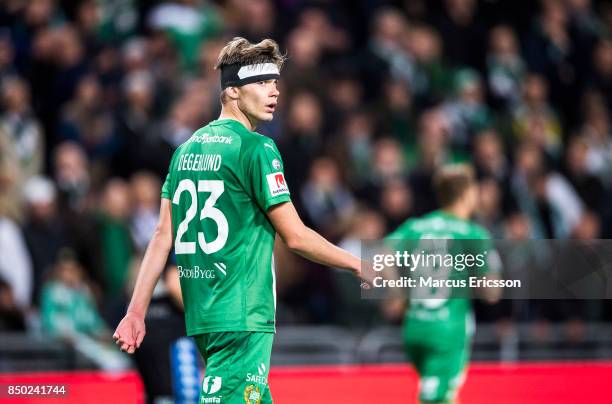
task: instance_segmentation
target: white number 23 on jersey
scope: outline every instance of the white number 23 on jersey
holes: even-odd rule
[[[188,179],[184,179],[179,182],[173,198],[172,203],[178,205],[183,192],[188,192],[191,197],[191,203],[188,208],[184,220],[178,225],[175,241],[175,254],[194,254],[196,251],[196,241],[183,241],[182,238],[188,230],[189,225],[196,215],[198,204],[198,193],[210,193],[200,213],[200,221],[206,218],[212,219],[216,224],[218,228],[217,236],[215,240],[207,242],[204,234],[201,230],[197,234],[197,240],[198,244],[204,253],[211,254],[220,250],[225,246],[228,236],[228,223],[224,214],[218,209],[214,207],[217,200],[224,191],[224,182],[220,180],[201,180],[197,182],[197,191],[195,181]]]

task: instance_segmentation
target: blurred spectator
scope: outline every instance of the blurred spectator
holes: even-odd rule
[[[580,197],[586,208],[594,212],[600,217],[603,215],[605,207],[605,190],[599,178],[589,172],[588,167],[588,146],[584,139],[580,137],[574,137],[568,145],[565,164],[565,172],[568,179]]]
[[[591,78],[591,86],[596,88],[604,95],[606,104],[609,112],[612,112],[612,39],[603,37],[598,43],[593,53],[593,72]]]
[[[130,188],[127,183],[119,179],[112,179],[106,186],[102,195],[100,209],[97,219],[105,270],[104,274],[105,282],[105,294],[108,299],[114,301],[121,300],[124,294],[129,272],[129,266],[133,250],[129,226],[129,218],[131,210]]]
[[[377,240],[382,238],[386,234],[388,234],[388,230],[385,225],[385,221],[382,215],[375,210],[369,209],[362,207],[358,207],[353,215],[347,232],[344,238],[339,244],[339,246],[358,256],[362,256],[361,251],[362,241],[367,240]]]
[[[18,165],[5,152],[0,152],[0,217],[5,217],[14,221],[18,221],[22,220],[23,209],[21,202],[21,196],[19,190],[20,183],[19,180],[20,175]],[[0,144],[4,138],[5,141],[6,138],[0,137]]]
[[[198,78],[207,82],[208,87],[215,87],[218,91],[211,95],[216,101],[221,90],[220,80],[218,76],[219,72],[213,68],[216,64],[218,56],[225,43],[223,39],[219,38],[220,39],[214,39],[202,45],[199,51],[199,65]],[[283,77],[287,77],[286,65],[283,68]],[[168,51],[171,51],[171,47]]]
[[[365,86],[366,93],[369,98],[377,98],[387,77],[407,82],[413,89],[416,72],[413,58],[404,47],[402,39],[407,33],[408,27],[406,19],[396,8],[383,8],[376,13],[373,18],[370,38],[367,49],[360,58],[361,80]]]
[[[535,145],[526,143],[520,146],[517,152],[515,173],[512,180],[512,188],[520,209],[529,219],[534,238],[568,238],[578,224],[584,212],[584,208],[582,203],[569,182],[560,174],[550,170],[546,167],[543,156],[539,148]]]
[[[281,92],[281,100],[286,97],[291,97],[297,92],[304,89],[308,89],[319,95],[323,94],[323,84],[320,79],[320,62],[322,54],[322,46],[317,40],[317,34],[302,28],[296,28],[288,35],[287,42],[287,51],[291,56],[287,61],[283,69],[283,74],[286,92]]]
[[[477,135],[474,140],[473,149],[473,159],[476,172],[478,177],[481,178],[494,180],[499,188],[501,208],[505,214],[515,209],[516,203],[512,195],[510,180],[512,167],[506,153],[502,140],[497,132],[493,131],[486,131]]]
[[[70,244],[87,271],[89,278],[95,281],[97,286],[102,288],[104,284],[104,266],[100,244],[100,236],[97,223],[92,213],[95,207],[95,201],[93,197],[91,188],[96,184],[92,182],[89,167],[89,163],[83,150],[78,144],[70,142],[63,142],[54,151],[54,179],[58,190],[57,201],[61,221],[66,226]]]
[[[270,0],[253,0],[248,2],[236,1],[232,2],[236,5],[239,23],[238,35],[253,41],[257,42],[269,37],[275,37],[276,23],[276,9]]]
[[[76,30],[72,26],[66,25],[53,30],[53,38],[55,50],[55,61],[57,68],[53,85],[53,96],[52,100],[59,106],[73,97],[82,77],[88,73],[88,61],[86,57],[83,41]]]
[[[448,128],[445,120],[440,110],[434,109],[425,112],[420,116],[419,125],[419,131],[417,137],[418,142],[414,149],[409,151],[409,165],[414,168],[410,171],[409,181],[414,197],[414,215],[418,216],[437,208],[436,199],[432,186],[432,181],[434,172],[440,165],[456,161],[456,157],[448,147],[449,139]]]
[[[373,146],[371,156],[370,169],[365,181],[358,192],[358,197],[374,206],[378,206],[380,196],[383,188],[388,181],[397,180],[405,180],[407,173],[405,161],[400,145],[395,139],[389,138],[380,138]]]
[[[350,45],[350,38],[344,31],[333,24],[329,16],[323,9],[315,7],[303,9],[300,15],[299,20],[299,26],[310,32],[315,33],[317,42],[322,45],[322,50],[329,54],[340,53],[348,49]]]
[[[504,212],[502,208],[502,192],[498,183],[492,178],[486,178],[479,182],[479,208],[476,214],[476,221],[488,230],[493,238],[503,238],[504,218]]]
[[[523,86],[523,97],[520,103],[513,111],[513,127],[514,133],[518,141],[526,140],[534,143],[546,151],[549,157],[555,158],[559,157],[561,142],[561,125],[556,114],[552,108],[548,103],[548,85],[543,77],[533,74],[529,74],[525,79]]]
[[[133,205],[130,222],[130,230],[132,239],[139,255],[143,254],[150,239],[154,232],[159,216],[159,207],[161,187],[159,179],[150,173],[144,172],[138,172],[130,178],[130,193]]]
[[[0,280],[0,332],[22,332],[26,331],[26,323],[24,314],[17,304],[10,284],[1,279]]]
[[[520,100],[520,94],[522,82],[525,74],[525,65],[520,54],[519,44],[515,33],[510,26],[500,25],[493,28],[490,33],[489,40],[489,50],[486,58],[487,70],[487,81],[493,104],[499,108],[512,108],[517,106]]]
[[[332,149],[335,159],[339,164],[343,164],[344,175],[349,181],[353,188],[363,186],[369,175],[370,169],[370,162],[372,150],[373,134],[373,122],[369,115],[364,111],[356,111],[347,115],[340,128],[340,133],[336,136],[337,141],[332,143]]]
[[[575,238],[581,240],[590,240],[597,239],[601,237],[601,221],[598,216],[592,212],[586,211],[582,216],[579,223],[575,228],[572,235]]]
[[[335,270],[333,275],[336,317],[336,321],[342,325],[349,327],[369,327],[382,323],[382,317],[373,300],[363,299],[353,291],[358,289],[360,281],[343,271]],[[338,244],[341,248],[345,249],[357,256],[362,257],[362,242],[369,240],[374,241],[382,238],[387,233],[383,217],[377,211],[364,208],[358,208],[351,217],[351,222],[345,236]]]
[[[474,163],[477,172],[479,176],[489,176],[500,182],[506,181],[510,173],[510,163],[504,151],[503,144],[498,133],[494,131],[486,131],[480,133],[475,138],[473,147]]]
[[[51,24],[53,20],[59,19],[60,10],[57,8],[54,0],[35,0],[27,2],[21,2],[21,4],[17,5],[16,14],[22,18],[15,18],[11,31],[15,48],[16,63],[19,70],[24,69],[27,65],[34,39],[39,30],[43,30]]]
[[[2,104],[4,112],[0,118],[0,152],[4,157],[12,159],[19,169],[19,181],[25,182],[29,178],[40,173],[44,165],[44,133],[30,106],[30,90],[27,82],[17,77],[13,77],[4,79],[2,87]]]
[[[121,53],[123,68],[126,74],[143,72],[147,71],[149,66],[153,61],[151,56],[148,51],[147,40],[142,37],[133,37],[124,43],[121,50]],[[151,40],[154,42],[157,37],[155,37]]]
[[[69,245],[67,230],[57,211],[56,190],[55,185],[50,179],[43,177],[32,177],[24,186],[24,197],[28,210],[28,218],[23,227],[24,236],[32,261],[34,284],[33,295],[34,301],[37,305],[42,282],[57,259],[60,251]]]
[[[10,285],[16,303],[19,308],[24,310],[30,307],[32,301],[33,277],[31,260],[20,228],[11,219],[4,217],[0,212],[0,252],[0,278]]]
[[[31,110],[29,104],[29,92],[27,83],[16,77],[4,79],[2,91],[4,112],[0,117],[0,215],[6,216],[18,221],[23,221],[23,209],[20,188],[24,181],[42,171],[44,159],[44,138],[41,128]]]
[[[341,180],[338,167],[334,161],[324,156],[315,160],[311,167],[309,177],[301,189],[300,195],[301,203],[308,215],[310,222],[314,224],[315,229],[330,238],[335,238],[344,230],[347,220],[354,214],[355,203],[353,197]]]
[[[162,30],[168,34],[180,55],[183,68],[189,71],[195,67],[198,50],[202,42],[212,38],[218,34],[222,26],[222,21],[215,5],[210,1],[201,2],[193,0],[185,0],[180,2],[165,2],[157,5],[151,12],[148,18],[148,26],[155,30]]]
[[[460,70],[455,77],[455,86],[456,96],[447,102],[442,107],[442,112],[446,118],[449,126],[450,139],[453,146],[459,150],[466,151],[472,143],[472,138],[476,133],[488,128],[491,124],[491,115],[489,110],[485,103],[484,92],[481,80],[477,72],[470,70]]]
[[[0,30],[0,88],[4,88],[4,82],[6,78],[17,76],[17,72],[14,65],[14,51],[13,46],[10,40],[9,33],[7,30]]]
[[[597,41],[598,37],[605,33],[606,28],[604,23],[596,12],[593,7],[593,1],[589,0],[567,0],[567,5],[570,22],[569,31],[575,45],[575,56],[572,61],[575,65],[577,78],[580,81],[589,74],[591,67],[591,56]]]
[[[118,139],[121,145],[116,158],[116,174],[128,175],[139,169],[149,169],[158,172],[162,169],[163,163],[158,161],[166,156],[165,152],[167,147],[156,134],[155,128],[159,123],[154,114],[154,95],[153,79],[147,71],[137,71],[127,75],[124,79],[122,87],[124,100],[117,114],[117,123]]]
[[[285,172],[290,189],[304,183],[308,174],[308,170],[314,159],[320,155],[323,149],[322,133],[323,117],[321,102],[311,92],[300,92],[292,98],[288,107],[285,132],[282,139],[279,143],[279,148],[283,157]]]
[[[576,73],[572,63],[575,56],[575,45],[569,31],[569,13],[565,3],[554,0],[541,0],[542,10],[540,16],[535,20],[531,31],[527,37],[526,44],[526,60],[530,70],[542,75],[550,85],[551,99],[555,102],[555,106],[567,117],[573,117],[573,100],[577,96],[575,87],[576,81]]]
[[[111,1],[95,2],[98,7],[99,18],[97,26],[98,35],[103,42],[108,43],[119,43],[126,38],[134,34],[137,28],[139,16],[138,17],[137,2],[134,0],[109,0]]]
[[[584,137],[588,149],[587,158],[588,167],[590,172],[598,176],[608,189],[612,188],[612,131],[610,125],[610,120],[608,111],[601,105],[602,98],[594,94],[590,97],[592,106],[587,107],[585,121],[582,127],[581,132]]]
[[[91,59],[99,50],[101,44],[98,38],[98,28],[101,21],[102,13],[101,15],[102,7],[94,0],[82,0],[76,5],[73,18],[75,22],[75,26],[80,35],[83,39],[86,55]]]
[[[112,115],[110,111],[106,109],[102,102],[103,101],[100,84],[95,76],[89,75],[83,77],[79,80],[74,99],[67,103],[62,112],[59,131],[61,140],[73,141],[81,145],[87,153],[93,163],[101,159],[109,160],[118,148],[118,141]]]
[[[414,123],[415,117],[415,112],[413,108],[413,95],[410,89],[404,82],[395,80],[389,80],[384,85],[383,95],[378,102],[377,109],[377,127],[376,132],[392,136],[400,141],[405,148],[414,146],[416,139]]]
[[[96,307],[92,292],[88,284],[81,266],[70,253],[66,252],[60,256],[48,280],[43,286],[41,300],[41,319],[44,333],[63,338],[73,344],[75,348],[104,370],[119,370],[129,367],[129,360],[118,351],[112,342],[110,331],[102,319]]]
[[[475,0],[443,0],[444,9],[442,13],[435,18],[435,25],[441,34],[445,39],[445,53],[447,58],[452,62],[458,65],[464,65],[476,68],[482,67],[485,32],[482,20],[478,18],[478,2]]]
[[[385,219],[386,223],[386,228],[390,232],[394,231],[396,228],[411,216],[413,207],[413,198],[411,190],[406,182],[399,179],[395,179],[386,182],[382,190],[379,204],[381,212]]]
[[[527,217],[519,212],[515,212],[507,217],[505,221],[504,232],[504,238],[517,241],[520,240],[527,240],[531,238],[531,231],[529,221]]]
[[[438,32],[434,29],[425,25],[412,25],[409,30],[409,34],[403,38],[404,45],[409,51],[415,62],[414,70],[411,76],[409,83],[419,103],[426,105],[430,102],[437,102],[444,98],[448,92],[452,91],[453,86],[452,79],[453,81],[452,71],[447,65],[444,59],[442,40]]]
[[[89,192],[91,183],[87,157],[82,147],[75,143],[71,142],[64,142],[55,149],[54,156],[54,173],[59,192],[59,200],[61,209],[66,210],[71,210],[76,212],[83,211],[86,207],[87,199]]]
[[[335,132],[338,128],[338,123],[343,121],[350,112],[355,111],[362,105],[362,97],[363,89],[358,80],[345,72],[340,76],[336,76],[332,75],[327,85],[326,97],[327,103],[324,110],[326,118],[323,123],[327,123],[325,130],[331,132]]]

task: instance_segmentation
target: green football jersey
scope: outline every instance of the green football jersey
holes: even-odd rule
[[[460,271],[455,268],[439,267],[427,267],[425,271],[416,270],[418,276],[432,276],[437,279],[447,279],[469,285],[469,277],[480,277],[499,269],[499,262],[488,232],[480,226],[472,222],[461,219],[439,209],[420,218],[408,220],[387,237],[390,243],[405,249],[410,249],[413,253],[432,254],[447,257],[453,257],[482,254],[480,264]],[[447,287],[439,288],[420,288],[422,294],[417,298],[412,298],[406,314],[406,323],[416,331],[422,325],[427,332],[432,331],[430,325],[436,327],[436,331],[443,332],[447,330],[450,335],[458,332],[471,333],[471,298],[465,297],[470,288],[455,289]]]
[[[180,146],[173,155],[161,196],[171,200],[174,246],[185,310],[187,335],[213,332],[234,331],[274,332],[276,299],[273,254],[275,231],[265,212],[272,206],[290,200],[290,193],[284,177],[282,160],[274,141],[250,130],[234,119],[215,120],[194,133],[190,139]]]

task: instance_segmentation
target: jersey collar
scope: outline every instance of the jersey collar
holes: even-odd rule
[[[252,132],[247,128],[240,122],[234,119],[228,118],[224,118],[226,119],[218,119],[211,122],[210,121],[210,125],[215,126],[227,126],[232,127],[235,129],[243,131]]]

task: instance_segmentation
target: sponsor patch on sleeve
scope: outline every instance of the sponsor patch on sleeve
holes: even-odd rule
[[[276,173],[268,174],[266,177],[268,185],[270,192],[273,197],[284,194],[289,194],[288,188],[286,184],[284,176],[282,172],[278,172]]]

